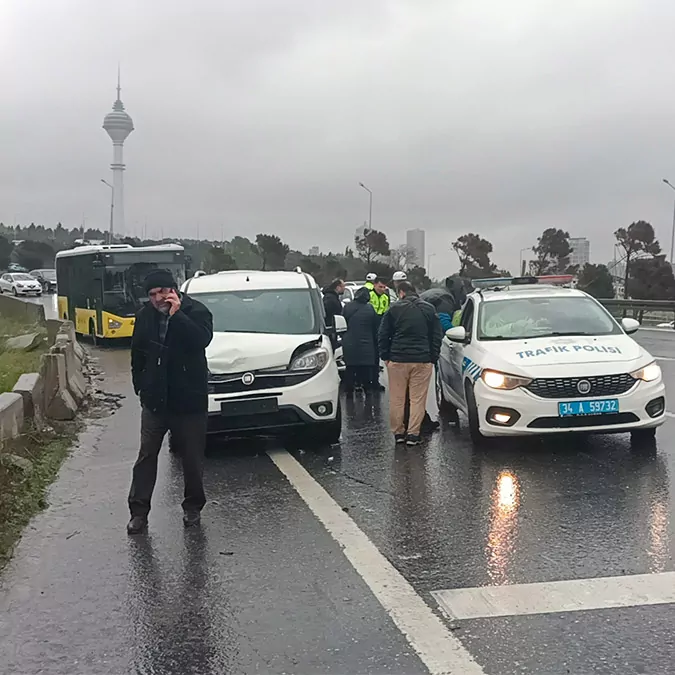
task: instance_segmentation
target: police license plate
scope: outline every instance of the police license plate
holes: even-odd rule
[[[619,413],[619,403],[618,399],[601,399],[599,400],[589,400],[566,402],[559,403],[559,416],[563,417]]]

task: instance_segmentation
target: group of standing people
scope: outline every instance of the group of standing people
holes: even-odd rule
[[[422,300],[403,273],[397,273],[394,284],[399,301],[390,306],[388,286],[384,279],[369,275],[364,286],[357,291],[353,300],[343,308],[339,297],[344,291],[344,281],[336,280],[323,291],[328,325],[334,325],[335,314],[343,314],[347,324],[347,331],[342,340],[343,358],[346,366],[345,389],[348,395],[353,394],[357,387],[370,392],[385,390],[379,381],[380,359],[386,364],[389,383],[390,423],[396,442],[415,446],[420,443],[423,423],[432,428],[437,427],[426,415],[426,401],[434,365],[438,361],[443,334],[439,318],[433,305]]]

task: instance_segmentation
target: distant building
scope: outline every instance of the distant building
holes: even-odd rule
[[[572,250],[570,257],[570,264],[576,266],[581,270],[584,266],[590,262],[590,241],[586,238],[583,237],[579,238],[570,238],[569,243]]]
[[[410,254],[408,261],[408,267],[413,267],[416,265],[421,267],[425,267],[425,231],[420,229],[406,231],[406,244]]]
[[[320,250],[318,246],[314,246],[309,249],[309,255],[312,256],[319,256],[320,254]]]

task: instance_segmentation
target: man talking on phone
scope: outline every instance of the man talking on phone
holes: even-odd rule
[[[176,282],[169,270],[155,269],[146,276],[144,286],[150,301],[136,315],[131,351],[131,364],[133,385],[142,405],[140,451],[134,467],[129,499],[131,519],[127,527],[128,534],[139,534],[146,529],[157,472],[158,457],[165,434],[170,431],[176,453],[181,457],[184,479],[183,521],[186,527],[198,525],[202,508],[206,501],[203,486],[203,461],[206,438],[208,406],[208,371],[205,351],[213,336],[212,315],[203,304],[178,291]]]

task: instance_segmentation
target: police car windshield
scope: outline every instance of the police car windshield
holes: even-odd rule
[[[581,296],[552,296],[542,297],[513,298],[500,300],[481,302],[478,323],[478,339],[488,341],[529,339],[570,335],[584,335],[601,336],[621,334],[621,328],[604,309],[591,299]]]

